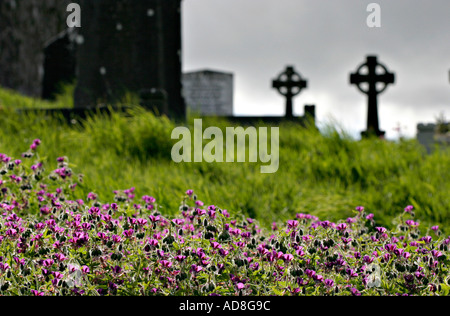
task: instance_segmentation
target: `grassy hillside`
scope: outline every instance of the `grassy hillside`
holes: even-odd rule
[[[391,220],[408,205],[415,206],[416,216],[424,230],[433,225],[440,225],[444,231],[449,232],[450,216],[450,153],[448,149],[437,151],[431,155],[426,155],[424,149],[414,140],[407,140],[397,143],[378,140],[355,141],[339,133],[335,127],[329,127],[320,133],[314,129],[301,127],[288,123],[280,125],[280,163],[278,171],[273,174],[260,174],[260,163],[176,163],[171,160],[171,150],[176,141],[171,139],[171,133],[176,124],[165,118],[157,117],[139,108],[133,109],[128,116],[115,113],[112,117],[100,116],[92,117],[81,124],[65,125],[53,119],[33,115],[15,114],[14,107],[63,107],[70,103],[63,95],[54,104],[23,97],[13,92],[0,89],[0,152],[18,158],[37,137],[43,142],[38,151],[41,157],[46,157],[53,167],[56,157],[67,156],[74,172],[84,174],[83,183],[79,184],[77,194],[84,199],[89,192],[97,193],[100,201],[111,201],[114,196],[113,190],[121,190],[135,187],[137,199],[144,195],[153,195],[166,214],[178,213],[179,203],[187,189],[193,189],[206,204],[214,204],[234,212],[242,212],[268,226],[273,222],[292,218],[297,213],[308,213],[333,221],[351,216],[356,206],[363,205],[368,213],[374,213],[376,222],[387,227],[392,227]],[[203,128],[217,126],[223,129],[232,124],[219,119],[203,120]],[[192,118],[187,125],[192,131],[193,125]]]

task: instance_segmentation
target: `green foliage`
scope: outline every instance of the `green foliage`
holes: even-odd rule
[[[0,87],[0,112],[6,109],[29,108],[59,108],[70,107],[70,104],[66,104],[65,100],[69,99],[67,93],[70,93],[71,88],[69,86],[64,88],[65,93],[58,96],[57,101],[55,102],[51,102],[24,96],[12,90],[7,89]]]
[[[399,142],[390,142],[375,139],[356,141],[337,128],[329,125],[321,134],[315,128],[304,128],[291,123],[280,124],[280,163],[278,171],[273,174],[260,174],[260,163],[174,163],[171,159],[171,149],[177,140],[171,140],[171,133],[176,124],[163,117],[156,117],[140,108],[136,108],[125,114],[95,115],[76,125],[61,124],[58,120],[31,114],[16,114],[13,108],[50,107],[62,107],[65,102],[59,101],[49,103],[24,97],[0,88],[0,104],[3,112],[0,118],[0,151],[19,157],[25,147],[36,138],[42,139],[42,152],[52,161],[60,156],[68,156],[75,171],[87,174],[76,193],[81,197],[92,191],[96,192],[101,200],[107,201],[113,198],[113,189],[135,187],[138,195],[151,194],[157,197],[166,214],[175,214],[178,210],[178,194],[187,188],[191,188],[204,198],[234,212],[242,212],[268,226],[274,221],[284,220],[299,212],[307,212],[333,221],[351,215],[355,206],[363,205],[367,211],[376,214],[375,219],[379,224],[389,227],[396,211],[410,204],[415,207],[416,217],[424,226],[439,225],[445,231],[449,231],[450,187],[450,150],[443,148],[428,156],[416,140],[403,140]],[[209,126],[217,126],[223,130],[232,123],[219,118],[204,118],[203,129]],[[192,117],[186,125],[193,131]]]
[[[377,226],[371,215],[365,212],[363,207],[357,207],[351,218],[335,223],[320,220],[311,214],[297,213],[293,219],[276,223],[271,230],[262,228],[258,221],[238,213],[233,214],[203,199],[192,190],[187,190],[182,197],[178,214],[166,218],[158,201],[152,195],[136,196],[135,188],[114,191],[114,203],[103,203],[93,191],[82,199],[73,200],[80,179],[73,172],[67,157],[60,157],[53,163],[42,158],[42,141],[35,139],[21,161],[4,154],[0,154],[0,295],[17,296],[117,296],[205,296],[210,295],[237,296],[268,296],[277,295],[338,296],[449,295],[448,274],[450,237],[444,237],[438,227],[431,227],[432,233],[422,237],[414,217],[414,206],[409,206],[395,218],[396,229],[392,230]]]

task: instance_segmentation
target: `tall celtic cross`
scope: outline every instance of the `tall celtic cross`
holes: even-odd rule
[[[272,83],[272,87],[278,90],[278,92],[286,98],[286,112],[285,116],[288,118],[293,118],[293,105],[292,101],[293,97],[299,94],[303,88],[307,88],[307,81],[302,79],[302,77],[296,72],[292,66],[288,66],[285,71],[280,74]]]
[[[350,75],[350,83],[355,84],[360,91],[368,96],[368,107],[367,126],[367,130],[361,133],[363,137],[371,135],[384,136],[385,132],[379,129],[378,109],[377,96],[387,88],[388,84],[393,84],[395,80],[395,75],[387,70],[385,66],[379,63],[376,56],[367,56],[366,62],[359,67],[356,72]],[[376,71],[378,67],[381,71],[381,73]],[[380,84],[382,88],[379,88]]]

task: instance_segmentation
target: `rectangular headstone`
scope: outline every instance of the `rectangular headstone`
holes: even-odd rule
[[[420,122],[417,126],[417,139],[419,143],[423,145],[426,149],[428,153],[431,153],[436,145],[443,146],[450,146],[450,131],[448,131],[448,127],[450,123],[444,123],[443,127],[444,131],[439,131],[439,126],[433,123],[424,124]]]
[[[425,147],[428,153],[431,153],[433,147],[435,143],[434,134],[435,136],[436,125],[432,123],[427,124],[423,124],[421,123],[417,125],[417,139],[421,145],[422,144]]]
[[[82,108],[94,106],[102,103],[118,104],[128,92],[144,95],[143,103],[147,103],[149,95],[145,91],[160,90],[167,95],[166,102],[159,102],[160,113],[174,119],[185,120],[185,103],[181,93],[182,86],[181,47],[181,0],[80,0],[83,15],[80,33],[84,42],[77,47],[77,70],[78,82],[75,91],[75,108]]]
[[[201,71],[189,72],[183,74],[183,94],[187,105],[190,110],[201,115],[222,116],[229,116],[233,115],[233,75],[234,74],[208,70]]]

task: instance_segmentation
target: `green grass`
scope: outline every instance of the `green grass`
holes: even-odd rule
[[[68,101],[67,94],[61,94],[55,102],[51,102],[39,99],[24,96],[10,89],[0,88],[0,111],[17,108],[25,108],[29,109],[36,108],[54,108],[73,107],[73,102],[71,103]],[[69,87],[67,87],[68,92]]]
[[[113,190],[135,187],[137,196],[148,194],[154,196],[166,214],[178,213],[179,203],[185,190],[192,189],[207,203],[216,205],[234,212],[242,212],[266,225],[290,218],[301,212],[313,214],[324,220],[337,220],[351,216],[356,206],[363,205],[368,213],[374,213],[376,222],[387,227],[392,227],[391,220],[410,204],[414,206],[424,232],[431,225],[439,225],[444,231],[449,232],[450,216],[450,150],[443,148],[428,156],[416,140],[405,140],[398,142],[381,141],[376,139],[356,141],[340,132],[338,128],[330,126],[322,133],[290,123],[280,124],[280,163],[278,171],[273,174],[260,174],[260,163],[174,163],[171,159],[171,149],[177,140],[171,140],[171,133],[176,124],[166,118],[156,117],[150,113],[138,108],[131,111],[129,116],[118,114],[91,117],[80,125],[64,125],[50,118],[14,113],[13,108],[58,107],[70,107],[70,99],[63,95],[52,103],[24,97],[14,92],[0,89],[0,107],[2,111],[0,118],[0,152],[16,157],[26,150],[35,137],[43,140],[38,152],[53,162],[60,156],[67,156],[75,172],[85,174],[78,193],[83,198],[92,191],[98,194],[100,200],[111,201],[114,195]],[[217,118],[203,119],[203,130],[208,126],[217,126],[223,129],[233,124]],[[192,130],[193,123],[191,118],[187,124]]]

